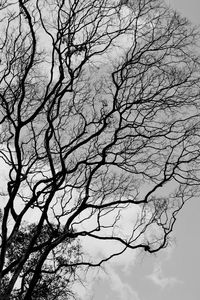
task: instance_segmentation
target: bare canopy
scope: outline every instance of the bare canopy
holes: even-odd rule
[[[199,59],[197,52],[198,31],[186,19],[181,17],[160,0],[129,0],[125,1],[107,0],[27,0],[9,1],[3,0],[0,7],[0,60],[0,164],[6,166],[9,175],[2,177],[1,202],[0,287],[0,299],[65,299],[73,296],[72,286],[79,268],[98,266],[129,248],[155,252],[167,246],[169,235],[173,228],[177,214],[187,200],[198,195],[199,135]],[[113,243],[113,252],[99,259],[85,254],[82,244],[83,240]],[[133,216],[124,221],[126,214]]]

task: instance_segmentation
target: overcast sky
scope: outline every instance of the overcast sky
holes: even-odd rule
[[[200,286],[199,282],[200,258],[199,252],[200,244],[200,219],[199,215],[200,209],[200,199],[194,199],[185,206],[178,218],[172,238],[173,238],[172,246],[166,250],[164,250],[154,256],[137,256],[132,253],[132,261],[130,258],[130,253],[127,254],[128,258],[118,262],[109,265],[106,270],[110,275],[96,274],[96,282],[93,277],[92,297],[88,295],[88,299],[97,300],[107,299],[124,300],[200,300]],[[168,0],[167,2],[171,5],[183,15],[190,19],[194,23],[200,25],[200,0]]]
[[[168,3],[174,8],[179,11],[183,15],[190,19],[193,23],[198,24],[200,25],[200,5],[200,1],[198,0],[167,0],[166,2]]]
[[[105,273],[96,271],[95,276],[89,278],[91,291],[83,289],[83,300],[176,300],[200,300],[200,286],[199,282],[200,258],[199,252],[200,244],[200,220],[199,216],[200,208],[200,199],[194,199],[185,206],[178,218],[172,238],[172,246],[156,255],[152,255],[142,254],[137,257],[134,251],[128,253],[116,261],[110,263],[105,266]],[[199,16],[200,8],[200,0],[168,0],[166,1],[196,24],[200,24]]]

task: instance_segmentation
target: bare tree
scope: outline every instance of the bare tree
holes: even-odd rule
[[[79,267],[98,266],[127,249],[142,249],[151,253],[166,247],[169,235],[173,228],[177,214],[187,200],[198,194],[199,132],[199,59],[197,53],[198,30],[159,0],[132,0],[126,1],[104,0],[26,0],[11,1],[3,0],[0,7],[1,29],[0,45],[1,49],[0,84],[1,163],[6,164],[9,171],[5,189],[1,193],[2,200],[0,266],[1,299],[67,299],[70,295],[70,282],[76,281],[76,273]],[[120,246],[109,255],[97,261],[85,255],[81,245],[83,239],[106,240]],[[129,232],[123,231],[123,213],[132,211],[133,217]]]

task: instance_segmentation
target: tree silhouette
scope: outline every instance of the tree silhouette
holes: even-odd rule
[[[71,287],[79,268],[98,266],[127,249],[142,249],[151,253],[166,247],[178,213],[186,201],[198,194],[199,132],[199,59],[197,52],[198,30],[159,0],[116,1],[112,0],[76,0],[58,1],[50,0],[8,1],[4,0],[0,7],[1,31],[0,45],[1,53],[0,78],[0,143],[1,164],[6,165],[9,173],[1,192],[1,225],[0,282],[1,299],[67,299],[72,296]],[[113,253],[98,260],[93,257],[87,257],[81,245],[83,239],[114,242]],[[129,222],[129,230],[123,229],[124,217],[127,212],[133,215]]]

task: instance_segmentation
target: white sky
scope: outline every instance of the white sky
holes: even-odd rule
[[[199,256],[200,238],[199,230],[200,226],[200,220],[199,216],[200,208],[200,199],[195,199],[190,203],[188,203],[179,216],[174,233],[174,237],[176,237],[176,242],[173,241],[173,246],[167,250],[165,250],[155,256],[142,255],[136,256],[136,252],[131,251],[104,267],[106,272],[96,272],[90,275],[93,284],[84,292],[88,293],[83,296],[83,300],[104,300],[108,299],[123,300],[199,300],[200,290],[199,280],[200,260]],[[197,24],[200,23],[199,11],[200,11],[200,0],[168,0],[168,2]],[[7,176],[5,171],[1,170],[1,176]]]
[[[190,19],[193,23],[200,25],[200,1],[198,0],[168,0],[165,2],[171,5],[171,6],[177,10],[183,15]]]

